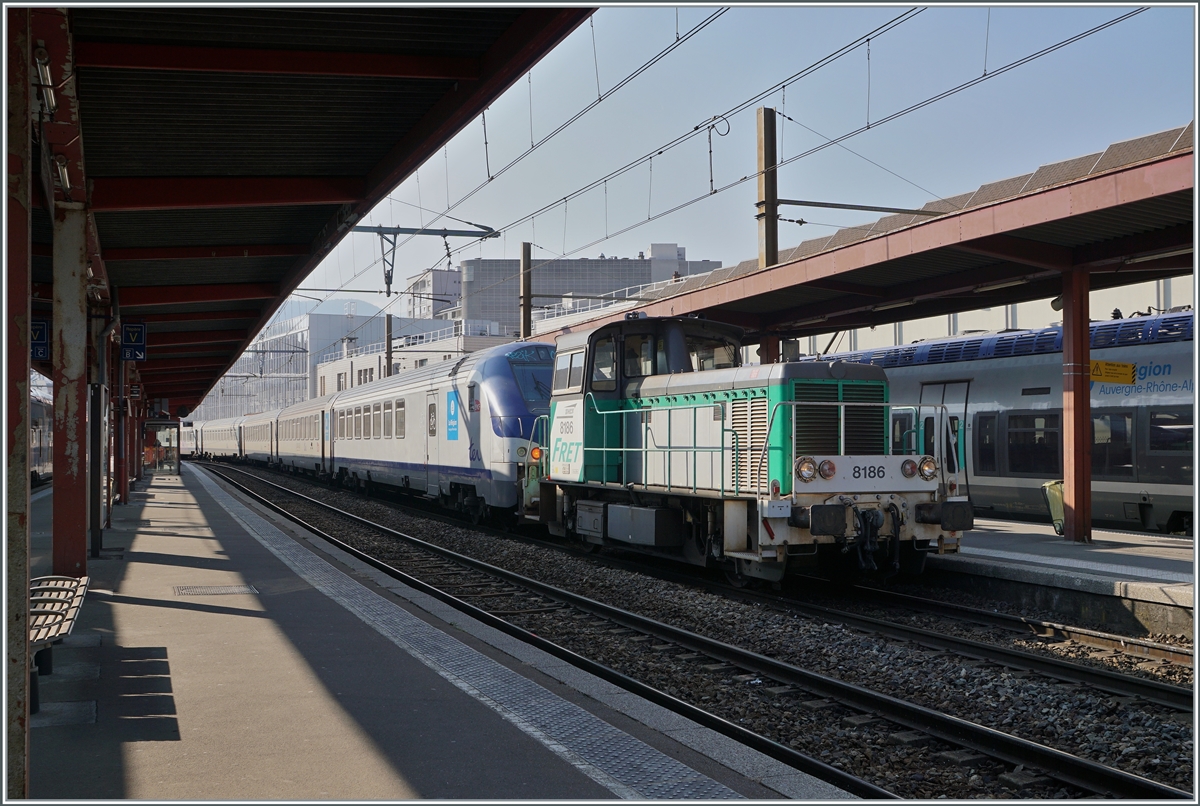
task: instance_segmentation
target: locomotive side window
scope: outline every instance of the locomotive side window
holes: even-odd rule
[[[395,400],[394,419],[395,424],[394,431],[396,438],[405,438],[405,402],[402,400]]]
[[[976,432],[977,443],[976,450],[976,473],[997,473],[997,414],[981,414],[977,415]]]
[[[1008,467],[1010,472],[1046,475],[1056,479],[1061,473],[1061,463],[1059,457],[1060,436],[1058,414],[1039,413],[1023,415],[1008,415]]]
[[[687,336],[686,342],[693,369],[698,371],[733,368],[737,366],[738,351],[736,346],[724,340],[694,336]]]
[[[1193,453],[1193,415],[1191,409],[1150,409],[1149,414],[1149,442],[1148,447],[1150,451],[1164,451]]]
[[[392,428],[392,401],[385,401],[382,405],[382,438],[391,438],[393,433]]]
[[[556,356],[553,380],[553,388],[554,392],[579,389],[582,384],[584,369],[585,353],[581,351]]]
[[[643,377],[653,374],[654,344],[654,335],[646,334],[644,335],[627,335],[624,340],[624,373],[626,377]]]
[[[1092,412],[1092,474],[1097,476],[1133,477],[1134,471],[1132,434],[1133,428],[1133,411],[1104,411],[1099,413]]]
[[[597,391],[611,391],[616,389],[616,355],[615,338],[610,336],[596,342],[594,354],[593,369],[591,388]]]
[[[373,434],[375,438],[379,438],[382,436],[381,403],[376,402],[373,406]]]

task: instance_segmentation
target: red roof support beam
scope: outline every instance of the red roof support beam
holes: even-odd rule
[[[262,300],[275,298],[279,291],[274,283],[239,283],[237,284],[207,284],[184,286],[142,286],[124,287],[120,289],[120,303],[123,310],[131,307],[180,304],[224,302],[243,300]]]
[[[202,345],[232,342],[241,342],[247,337],[248,331],[244,329],[233,329],[235,330],[178,331],[147,334],[147,347],[159,347],[179,345]]]
[[[216,356],[214,357],[201,357],[185,359],[169,359],[149,360],[142,362],[137,362],[138,375],[144,378],[148,375],[175,370],[190,370],[205,367],[222,367],[231,362],[229,358]]]
[[[361,52],[308,51],[153,45],[101,42],[79,42],[76,46],[76,64],[81,67],[98,67],[119,69],[336,76],[472,81],[480,78],[481,68],[479,59]]]
[[[1066,247],[1007,235],[992,235],[987,237],[952,245],[952,249],[996,258],[1039,268],[1055,270],[1068,270],[1073,266],[1072,250]]]
[[[295,257],[308,255],[310,251],[308,244],[286,244],[272,245],[257,245],[196,247],[140,247],[105,249],[102,254],[106,261],[127,261],[264,257]]]
[[[357,177],[99,177],[94,179],[91,197],[91,209],[102,212],[316,205],[356,203],[363,198],[363,180]]]
[[[149,323],[195,321],[248,320],[257,318],[259,314],[258,310],[227,310],[223,311],[206,311],[150,314],[139,314],[133,313],[123,314],[123,320],[132,323]]]

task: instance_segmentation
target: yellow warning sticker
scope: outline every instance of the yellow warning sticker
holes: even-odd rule
[[[1102,361],[1091,361],[1090,380],[1109,383],[1126,384],[1134,384],[1136,365],[1131,363],[1108,362]]]

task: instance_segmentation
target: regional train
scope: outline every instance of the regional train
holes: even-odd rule
[[[1057,326],[1038,329],[972,333],[900,346],[821,356],[821,361],[835,360],[883,367],[890,381],[893,452],[921,452],[931,439],[919,414],[927,403],[948,407],[956,455],[961,457],[960,491],[968,495],[977,513],[1006,518],[1048,521],[1050,516],[1041,485],[1063,477],[1062,416],[1062,328]],[[1117,528],[1193,534],[1194,447],[1193,436],[1193,311],[1090,323],[1091,360],[1136,365],[1134,384],[1091,382],[1093,523]]]
[[[807,568],[842,574],[919,573],[928,552],[954,546],[973,521],[971,505],[958,484],[948,410],[934,406],[929,433],[941,433],[921,455],[897,455],[891,450],[888,382],[882,368],[842,362],[741,366],[741,329],[696,318],[628,316],[624,320],[558,337],[557,345],[532,342],[500,346],[271,412],[189,425],[182,439],[196,454],[281,467],[358,490],[389,489],[436,500],[477,520],[487,517],[537,523],[590,549],[603,546],[654,554],[723,570],[736,580],[781,580],[786,572]]]
[[[53,465],[53,407],[52,400],[35,391],[30,394],[29,411],[30,430],[29,435],[29,462],[31,486],[37,486],[51,481]]]
[[[548,412],[554,347],[550,344],[530,342],[498,346],[269,412],[185,425],[180,439],[187,454],[265,464],[363,491],[391,490],[429,497],[478,521],[491,516],[502,521],[516,518],[521,508],[521,479],[536,419]]]

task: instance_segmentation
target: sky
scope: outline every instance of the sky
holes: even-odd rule
[[[780,113],[777,135],[781,162],[861,128],[865,131],[793,161],[779,169],[779,197],[914,208],[1052,163],[1104,150],[1109,144],[1184,125],[1196,116],[1196,8],[1192,5],[1158,6],[1006,72],[1002,68],[1136,9],[1131,6],[934,6],[906,17],[912,6],[762,7],[717,7],[602,7],[486,110],[478,117],[368,215],[364,224],[469,228],[456,218],[504,231],[490,240],[451,238],[451,266],[470,258],[519,258],[521,241],[533,242],[533,261],[565,255],[635,257],[652,243],[678,243],[692,260],[716,260],[727,266],[757,256],[755,107],[770,106]],[[368,292],[332,295],[332,300],[358,298],[400,315],[404,304],[384,297],[378,236],[354,233],[345,239],[300,287],[342,288]],[[877,213],[782,207],[783,218],[803,218],[807,224],[780,223],[780,249],[880,217]],[[446,268],[446,246],[440,237],[418,236],[403,241],[396,253],[394,287],[428,268]],[[993,77],[891,121],[882,119],[986,74]],[[675,47],[622,87],[617,85],[680,40]],[[552,138],[547,136],[590,104],[596,105]],[[641,159],[642,163],[603,182],[604,178]]]

